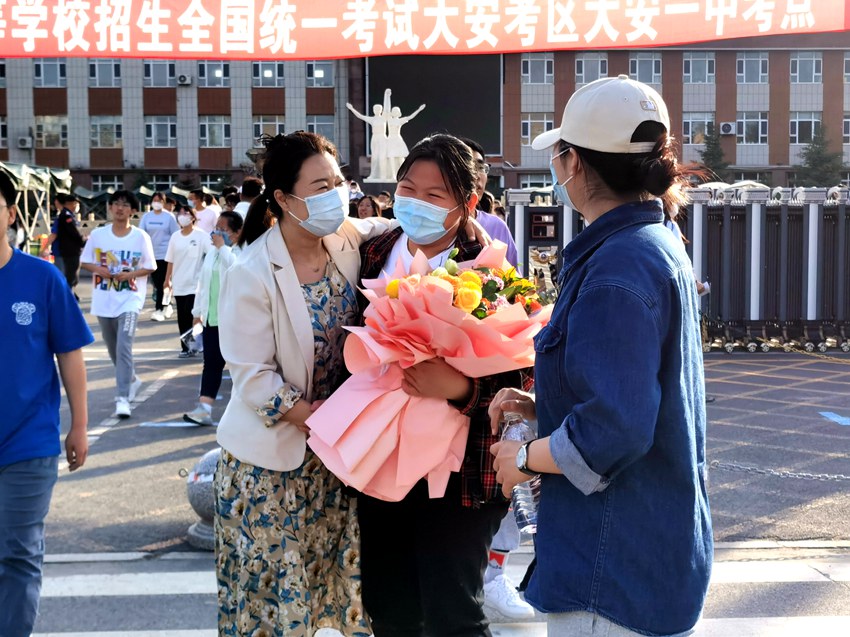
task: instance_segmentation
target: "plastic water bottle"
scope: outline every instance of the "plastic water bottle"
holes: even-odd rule
[[[531,533],[536,533],[538,504],[540,497],[540,476],[538,475],[515,486],[512,492],[512,507],[520,532]],[[536,439],[535,433],[521,415],[505,411],[503,419],[501,440],[506,441],[526,442]]]

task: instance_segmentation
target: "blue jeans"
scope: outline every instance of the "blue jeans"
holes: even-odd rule
[[[52,491],[58,475],[58,456],[34,459],[0,467],[0,610],[0,634],[4,637],[29,637],[33,629],[37,614],[42,578],[42,568],[44,552],[44,520],[48,512]]]

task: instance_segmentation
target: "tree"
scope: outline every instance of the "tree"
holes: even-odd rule
[[[711,122],[707,124],[704,140],[704,149],[699,152],[703,165],[711,171],[721,181],[725,180],[726,172],[729,164],[725,160],[720,137],[719,131]]]
[[[820,125],[816,129],[813,140],[801,151],[802,165],[795,167],[797,171],[796,185],[808,187],[831,187],[839,184],[841,180],[842,167],[842,153],[831,151],[828,144],[824,126]]]

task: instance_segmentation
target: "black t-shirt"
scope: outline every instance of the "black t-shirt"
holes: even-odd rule
[[[57,219],[56,232],[62,250],[82,250],[85,241],[79,229],[79,225],[73,213],[66,208],[63,208]]]

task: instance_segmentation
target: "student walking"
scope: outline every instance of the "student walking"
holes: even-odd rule
[[[151,276],[151,281],[154,287],[155,309],[151,316],[152,321],[162,321],[172,316],[173,310],[170,303],[165,303],[165,279],[167,270],[166,255],[170,237],[180,229],[173,214],[165,209],[165,196],[160,192],[155,192],[151,199],[151,210],[144,214],[138,227],[148,233],[151,238],[157,267]]]

